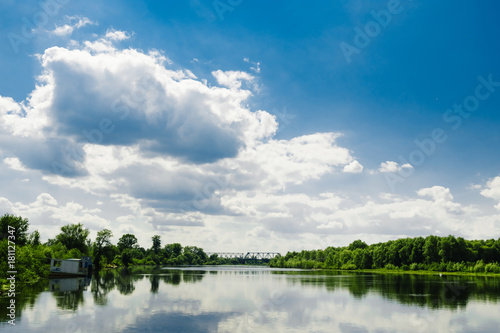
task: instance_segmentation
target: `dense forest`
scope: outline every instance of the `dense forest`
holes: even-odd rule
[[[17,216],[6,214],[0,218],[0,280],[6,281],[9,260],[13,259],[8,251],[9,239],[15,244],[15,265],[19,282],[34,282],[43,277],[47,276],[49,272],[50,258],[56,258],[65,259],[92,256],[95,269],[110,267],[136,265],[166,265],[170,266],[185,265],[200,265],[239,264],[238,260],[220,258],[215,254],[209,257],[202,249],[195,246],[183,246],[178,243],[168,244],[162,247],[160,235],[152,235],[152,246],[148,249],[139,246],[136,236],[132,234],[123,234],[116,245],[111,243],[112,233],[110,229],[104,229],[98,232],[95,240],[91,241],[89,237],[89,230],[80,223],[62,226],[60,234],[42,244],[40,240],[40,233],[36,230],[28,234],[29,220]]]
[[[431,236],[425,237],[407,238],[369,245],[359,239],[344,247],[328,247],[323,250],[318,250],[295,252],[288,252],[285,256],[274,258],[270,263],[271,267],[292,268],[343,269],[351,270],[364,269],[411,270],[424,270],[448,272],[495,273],[500,273],[500,239],[478,240],[469,241],[459,237],[450,236],[445,237]]]

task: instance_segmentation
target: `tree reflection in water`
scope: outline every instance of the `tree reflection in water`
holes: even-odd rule
[[[91,291],[93,295],[94,302],[99,305],[106,305],[108,300],[107,296],[110,291],[114,289],[115,285],[115,276],[114,271],[105,270],[103,271],[95,272],[91,282]]]
[[[495,277],[473,276],[464,276],[444,275],[440,277],[433,275],[389,274],[365,273],[348,273],[340,271],[335,276],[333,271],[326,273],[321,271],[311,272],[283,272],[277,271],[272,274],[290,274],[298,276],[289,280],[294,284],[308,285],[314,287],[324,287],[329,291],[333,292],[338,289],[346,289],[356,298],[361,299],[369,293],[377,293],[385,298],[407,305],[416,305],[421,307],[454,309],[465,308],[469,300],[492,301],[497,303],[500,299],[500,279]]]

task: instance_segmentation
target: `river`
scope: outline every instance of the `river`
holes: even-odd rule
[[[274,269],[262,266],[206,266],[158,269],[144,268],[106,271],[91,279],[44,280],[35,285],[23,288],[16,296],[16,313],[15,326],[8,323],[9,297],[1,297],[1,332],[61,332],[65,333],[130,332],[340,332],[500,332],[500,278],[489,277],[355,273],[351,272]]]

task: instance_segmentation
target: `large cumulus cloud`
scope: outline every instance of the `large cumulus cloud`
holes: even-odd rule
[[[205,81],[199,81],[189,70],[172,70],[167,68],[168,60],[157,51],[146,53],[133,49],[119,50],[113,47],[110,40],[101,39],[95,42],[72,48],[52,47],[39,56],[43,70],[38,79],[38,85],[28,98],[20,104],[3,97],[0,104],[4,132],[3,143],[11,150],[29,151],[18,156],[28,167],[42,170],[46,173],[58,173],[68,176],[81,175],[87,172],[82,165],[85,159],[84,146],[89,144],[130,146],[137,145],[142,153],[173,156],[187,162],[198,163],[213,162],[223,158],[236,156],[240,149],[273,135],[278,127],[274,117],[263,110],[250,111],[243,103],[252,95],[251,91],[240,87],[242,80],[248,80],[251,76],[240,75],[228,80],[240,82],[236,87],[228,88],[208,85]],[[100,43],[107,47],[96,48]],[[224,72],[217,72],[219,77]]]

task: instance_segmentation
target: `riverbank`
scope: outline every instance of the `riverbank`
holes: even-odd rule
[[[369,269],[351,270],[347,270],[337,269],[340,271],[349,272],[370,273],[389,274],[420,275],[427,275],[450,276],[460,276],[493,277],[500,278],[500,273],[486,273],[464,272],[451,272],[441,271],[419,270],[405,270],[383,269]]]
[[[338,271],[350,273],[364,273],[387,274],[414,275],[445,276],[459,276],[482,277],[487,277],[500,278],[500,273],[489,273],[484,272],[480,273],[472,272],[451,272],[441,271],[419,270],[388,269],[333,269],[314,268],[305,270],[318,271]],[[100,271],[107,271],[127,268],[133,270],[144,268],[148,268],[150,269],[167,267],[169,268],[196,267],[197,265],[190,265],[166,266],[162,265],[158,266],[154,265],[129,265],[128,267],[122,266],[110,265],[104,268]],[[10,285],[6,279],[1,279],[0,282],[1,287],[0,290],[0,295],[5,294]],[[19,285],[29,285],[34,284],[48,277],[39,277],[38,279],[27,282],[19,282]],[[247,266],[247,264],[232,264],[239,266]],[[226,266],[229,264],[224,264],[222,265],[213,265],[216,266]],[[261,266],[270,266],[268,263]],[[198,265],[200,267],[203,267],[207,265]]]

